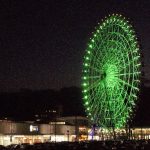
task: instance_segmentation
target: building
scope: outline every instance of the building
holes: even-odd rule
[[[87,118],[79,116],[70,116],[72,117],[67,117],[59,118],[55,121],[52,121],[46,124],[42,123],[41,124],[35,123],[31,121],[21,122],[15,122],[8,120],[0,120],[0,145],[20,144],[25,143],[30,143],[30,144],[42,142],[54,142],[69,141],[69,142],[85,140],[106,140],[113,139],[113,135],[106,129],[102,128],[98,128],[98,127],[93,130],[89,125],[88,127],[88,122]],[[131,139],[150,139],[150,128],[146,127],[148,128],[131,128],[130,130],[130,134],[128,137]],[[119,130],[115,130],[116,134],[116,137],[119,139],[126,137],[126,130],[124,129],[117,129]]]
[[[74,132],[76,139],[75,137],[75,141],[88,140],[88,133],[89,125],[89,121],[86,117],[80,116],[69,116],[65,117],[61,117],[57,119],[64,122],[66,122],[66,124],[73,125],[75,128],[75,134]]]
[[[74,141],[75,137],[74,132],[75,134],[75,127],[70,125],[62,124],[58,122],[57,122],[54,124],[35,124],[31,122],[14,122],[6,120],[0,120],[0,145],[6,145],[13,144],[30,143],[30,144],[42,142],[51,142],[70,141]]]
[[[55,120],[48,123],[35,123],[32,121],[20,122],[16,122],[9,120],[0,120],[0,145],[18,144],[25,143],[29,143],[31,144],[41,142],[53,142],[70,141],[74,141],[81,140],[81,131],[86,130],[86,140],[87,138],[87,127],[88,121],[86,117],[76,116],[71,116],[73,117],[68,117],[58,118]]]

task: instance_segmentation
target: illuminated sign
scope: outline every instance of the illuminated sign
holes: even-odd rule
[[[30,132],[34,132],[38,131],[38,126],[36,126],[30,125]]]

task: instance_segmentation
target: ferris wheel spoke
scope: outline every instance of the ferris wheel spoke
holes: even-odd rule
[[[116,51],[115,55],[118,59],[119,57],[119,61],[122,57],[123,62],[125,58],[123,56],[123,52],[122,54],[119,50],[121,49],[125,51],[127,48],[125,44],[120,44],[120,41],[119,43],[120,40],[119,38],[119,41],[110,40],[114,43],[115,43],[116,47]]]
[[[101,78],[100,74],[99,76],[88,76],[89,79],[101,79]]]
[[[126,43],[126,47],[129,47],[130,49],[130,45],[127,38],[123,35],[117,32],[113,32],[112,34],[117,36],[119,38],[119,42],[121,39],[123,41],[122,44],[125,43]]]
[[[92,114],[97,114],[95,113],[99,110],[96,109],[99,109],[97,104],[95,104],[97,100],[95,99],[94,98],[93,102],[90,107],[91,109]]]
[[[104,58],[102,56],[101,58],[102,54],[96,53],[94,54],[92,54],[93,60],[94,61],[91,61],[92,66],[99,69],[100,67],[101,69],[102,63],[99,62],[102,62],[97,60],[102,59]]]
[[[117,57],[120,57],[120,54],[118,54],[118,52],[115,53],[113,52],[114,54],[112,55],[112,51],[110,50],[111,49],[109,46],[109,45],[107,47],[105,47],[108,50],[107,53],[103,56],[103,60],[105,60],[105,61],[107,60],[107,62],[111,64],[112,62],[114,63],[117,64],[117,62],[118,60],[116,61],[116,60],[114,61],[114,55],[116,59]],[[112,40],[109,40],[109,42],[113,42]],[[118,56],[117,56],[118,55]],[[113,57],[112,56],[113,56]],[[117,56],[117,57],[116,56]]]
[[[136,75],[141,73],[139,72],[133,72],[129,73],[125,73],[114,75],[117,77],[130,75]]]
[[[133,66],[131,67],[135,66],[133,65],[137,63],[135,62],[138,60],[132,59],[134,60],[127,62],[129,63],[124,64],[126,65],[120,68],[122,69],[119,71],[121,71],[131,65]],[[138,66],[136,67],[140,66],[140,64],[139,62],[137,65],[136,64],[135,67]],[[138,57],[137,56],[137,58],[138,58]]]
[[[97,44],[97,42],[95,42],[94,47],[97,51],[101,52],[100,49],[101,48],[100,45]]]
[[[118,115],[120,115],[120,110],[124,110],[126,106],[124,104],[124,100],[126,97],[127,96],[129,95],[127,93],[124,89],[119,95],[117,102],[118,109],[117,107],[116,111],[117,109],[116,115],[120,116]],[[120,85],[121,85],[121,84],[120,83]],[[128,99],[129,98],[127,98],[127,99]]]
[[[93,91],[93,95],[92,95],[95,100],[95,98],[96,96],[100,98],[99,95],[101,93],[102,94],[100,90],[100,86],[101,88],[100,84],[99,86],[94,87],[92,91]],[[98,90],[99,92],[97,92]],[[96,93],[96,94],[95,95],[95,93]]]
[[[89,66],[89,69],[93,71],[96,71],[98,74],[100,71],[101,70],[93,66]]]
[[[99,56],[99,53],[104,57],[104,54],[106,50],[106,46],[107,42],[106,42],[109,36],[109,33],[108,35],[102,38],[101,43],[99,46],[96,42],[95,46],[98,50],[98,53],[99,51],[98,56]],[[106,43],[106,44],[105,45],[105,43]],[[98,57],[98,58],[99,58],[99,57]]]
[[[101,91],[100,86],[99,87],[97,87],[94,89],[94,93],[96,93],[96,94],[93,94],[93,98],[97,99],[95,97],[98,97],[99,101],[93,101],[93,103],[94,105],[97,105],[98,103],[102,102],[101,100],[102,100],[102,97],[105,97],[105,94],[104,93],[102,93],[102,91]],[[99,91],[98,93],[97,91]],[[97,103],[97,104],[96,104]]]
[[[103,104],[104,105],[106,104],[101,103],[102,97],[105,97],[105,94],[103,92],[100,96],[99,100],[96,104],[96,101],[94,105],[97,107],[94,109],[93,109],[95,113],[96,114],[97,113],[98,115],[103,108]],[[102,102],[104,102],[103,100]]]
[[[91,56],[93,60],[96,60],[101,56],[96,55],[98,54],[96,53],[92,53],[91,51],[90,58]],[[97,63],[99,62],[95,62]],[[95,63],[94,61],[93,62]]]
[[[117,111],[115,113],[116,118],[120,116],[120,113],[121,111],[125,111],[127,103],[126,105],[124,104],[124,100],[126,98],[126,99],[129,99],[130,98],[130,95],[124,90],[121,93],[119,93],[119,96],[118,99],[116,100],[116,103],[115,103],[115,108],[114,108]],[[121,86],[121,84],[120,85]],[[124,94],[122,95],[122,94]],[[123,96],[123,95],[125,95]],[[117,87],[116,88],[117,88]],[[129,96],[128,95],[129,95]]]
[[[91,86],[90,84],[89,87],[87,89],[88,91],[98,86],[99,86],[99,84],[100,80],[96,80],[98,81],[93,82]]]
[[[133,86],[129,83],[119,78],[118,77],[119,82],[123,84],[123,85],[127,85],[127,86],[131,87]]]
[[[123,43],[121,46],[120,42],[116,41],[115,45],[116,43],[118,45],[117,49],[121,49],[120,48],[123,49],[130,49]],[[123,39],[119,39],[119,41],[122,40],[124,41],[124,36]],[[123,58],[123,62],[125,62],[124,57]],[[127,61],[129,61],[129,59],[127,56]],[[120,55],[122,56],[122,52]],[[128,56],[128,54],[126,55]],[[115,32],[115,34],[116,34],[116,33]],[[128,44],[128,43],[127,42],[127,44]],[[121,47],[122,47],[123,48],[121,48]],[[120,57],[120,56],[119,55],[119,57]]]
[[[133,88],[134,90],[138,90],[138,88],[134,86],[134,85],[127,82],[119,78],[118,77],[119,82],[123,84],[128,86],[129,87]]]

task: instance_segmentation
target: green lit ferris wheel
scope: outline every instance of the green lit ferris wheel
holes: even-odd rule
[[[132,26],[128,22],[125,18],[120,15],[111,15],[104,19],[98,26],[92,36],[89,42],[85,53],[83,65],[82,85],[83,99],[87,115],[91,119],[93,123],[97,124],[103,127],[109,127],[120,128],[125,126],[131,117],[133,113],[136,103],[138,97],[140,78],[140,70],[141,66],[140,59],[140,52],[136,36]]]

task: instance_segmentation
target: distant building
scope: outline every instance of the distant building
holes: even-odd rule
[[[34,121],[36,121],[38,123],[44,123],[42,122],[47,123],[51,120],[53,121],[57,119],[56,118],[60,117],[61,115],[62,117],[63,110],[62,105],[58,105],[57,107],[50,107],[49,109],[45,109],[45,110],[39,113],[39,112],[34,115]]]
[[[75,131],[75,127],[70,125],[56,123],[52,124],[37,124],[29,122],[14,122],[6,120],[0,120],[0,145],[18,144],[25,143],[30,143],[30,144],[42,142],[51,142],[70,141],[74,141],[75,137],[74,132]]]

